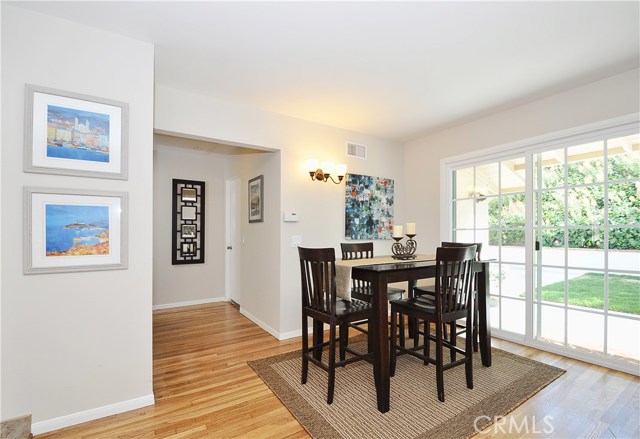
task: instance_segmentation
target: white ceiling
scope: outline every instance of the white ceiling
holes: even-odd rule
[[[640,2],[195,2],[157,1],[125,2],[18,2],[19,6],[101,28],[156,44],[156,83],[209,95],[221,101],[253,107],[324,124],[402,141],[638,67],[640,63]]]

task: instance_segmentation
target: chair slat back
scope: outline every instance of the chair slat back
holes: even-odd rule
[[[332,248],[308,248],[298,247],[299,252],[301,276],[302,306],[332,316],[335,314],[336,301],[336,291],[335,250]]]
[[[341,243],[342,257],[343,260],[361,259],[368,259],[373,258],[373,242],[366,242],[362,243]],[[370,282],[356,279],[352,279],[352,290],[364,290],[370,287]]]
[[[462,311],[469,311],[471,307],[473,292],[473,267],[476,251],[475,245],[462,247],[439,247],[436,252],[436,312],[443,316],[450,313],[459,313]]]
[[[470,243],[448,242],[442,242],[440,247],[467,247],[475,245],[476,247],[476,259],[478,262],[481,258],[480,254],[481,256],[482,243]]]
[[[373,242],[366,242],[362,243],[341,243],[342,259],[346,260],[353,259],[358,259],[373,258]]]

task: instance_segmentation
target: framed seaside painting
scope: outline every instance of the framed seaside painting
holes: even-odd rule
[[[250,180],[248,184],[249,216],[249,223],[262,222],[264,221],[264,179],[263,174]]]
[[[25,156],[24,171],[29,172],[117,179],[127,179],[128,129],[128,104],[95,97],[30,85],[26,86],[25,141]]]
[[[28,274],[127,269],[127,193],[26,187],[24,195],[25,203],[25,230],[24,273]]]

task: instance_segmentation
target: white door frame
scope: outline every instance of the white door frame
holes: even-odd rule
[[[241,289],[239,272],[242,246],[241,237],[242,235],[240,226],[241,224],[240,217],[241,213],[240,177],[233,177],[225,180],[225,207],[226,211],[225,228],[225,298],[239,305],[241,302]]]

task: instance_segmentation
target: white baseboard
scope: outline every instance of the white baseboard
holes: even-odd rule
[[[240,313],[246,317],[267,332],[277,339],[281,341],[280,335],[278,332],[251,314],[241,307],[240,308]]]
[[[192,301],[179,302],[166,304],[154,305],[152,309],[155,310],[173,308],[180,307],[197,305],[224,301],[228,301],[228,299],[224,297],[220,297],[216,298],[204,299]]]
[[[284,333],[280,333],[269,326],[254,316],[247,312],[242,308],[240,308],[240,313],[246,317],[267,332],[280,341],[301,336],[302,334],[302,329],[300,329]],[[313,328],[311,324],[309,327],[309,333],[313,333]],[[325,324],[324,327],[325,330],[329,328],[329,325]]]
[[[300,329],[298,330],[292,331],[281,334],[280,335],[278,339],[281,340],[292,339],[290,338],[300,337],[302,334],[302,330]]]
[[[117,414],[152,405],[155,404],[154,395],[150,394],[142,397],[106,406],[96,408],[48,420],[35,423],[32,426],[32,433],[36,435],[60,429],[89,421]]]

